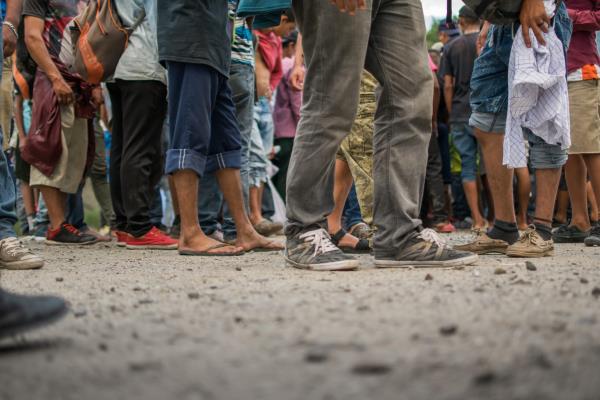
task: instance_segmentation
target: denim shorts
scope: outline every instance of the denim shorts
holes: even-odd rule
[[[471,79],[471,90],[470,99],[473,113],[488,113],[497,114],[506,113],[508,104],[508,68],[514,35],[518,32],[519,24],[509,25],[493,25],[489,31],[485,45],[480,56],[476,59]],[[565,52],[568,47],[572,30],[572,25],[563,2],[562,2],[553,21],[555,32],[565,46]],[[483,130],[489,132],[493,131]]]
[[[461,161],[461,177],[463,182],[471,182],[477,180],[477,166],[478,144],[471,127],[466,123],[451,123],[451,134],[454,145],[460,155]]]
[[[236,117],[236,111],[227,77],[221,74],[215,69],[206,65],[168,61],[169,92],[169,112],[170,146],[166,156],[166,173],[171,174],[180,170],[191,169],[199,176],[221,169],[230,168],[240,169],[241,163],[241,135]]]

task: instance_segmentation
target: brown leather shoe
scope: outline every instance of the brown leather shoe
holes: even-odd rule
[[[466,251],[482,255],[483,254],[487,254],[496,253],[505,254],[509,244],[503,240],[499,240],[490,238],[484,230],[476,230],[476,237],[474,241],[470,243],[462,245],[454,246],[455,249],[463,251]]]
[[[530,226],[523,234],[517,242],[507,248],[506,255],[510,257],[531,258],[553,256],[554,252],[554,242],[551,240],[544,240],[536,230],[534,226]]]

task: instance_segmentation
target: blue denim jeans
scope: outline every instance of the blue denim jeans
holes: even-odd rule
[[[361,211],[356,191],[354,183],[346,201],[343,212],[342,219],[344,229],[348,230],[357,224],[363,222],[362,217]]]
[[[238,122],[241,134],[241,166],[240,170],[245,206],[248,210],[248,200],[250,168],[250,145],[252,132],[254,124],[254,70],[252,66],[238,63],[231,63],[229,83],[232,90],[232,98],[235,105]],[[199,219],[201,227],[206,234],[211,234],[217,230],[222,229],[227,239],[234,238],[236,234],[235,226],[226,204],[225,204],[214,173],[209,173],[201,178],[199,186],[198,209]],[[219,217],[223,210],[223,227],[219,223]]]
[[[500,26],[492,26],[488,34],[487,40],[481,54],[476,60],[471,80],[471,103],[472,113],[469,125],[484,132],[495,133],[504,133],[508,104],[508,68],[514,36],[520,24],[516,23],[512,25]],[[524,139],[530,142],[530,159],[532,164],[538,168],[560,168],[567,160],[567,152],[558,145],[549,145],[527,130],[524,130]],[[564,45],[565,53],[568,47],[572,31],[572,25],[563,2],[562,2],[553,20],[555,32]]]
[[[261,97],[255,105],[254,112],[254,123],[251,135],[250,154],[250,185],[259,187],[262,183],[266,182],[268,178],[266,169],[269,162],[267,155],[272,149],[274,138],[274,129],[271,106],[268,99]]]
[[[453,142],[461,158],[461,177],[463,182],[469,182],[476,181],[477,177],[477,164],[478,144],[471,127],[466,123],[453,123],[451,127],[451,133],[453,140]]]
[[[0,240],[10,237],[15,237],[16,235],[14,227],[17,221],[16,208],[16,199],[15,184],[10,174],[8,162],[5,153],[1,150],[3,139],[0,133],[0,218]]]

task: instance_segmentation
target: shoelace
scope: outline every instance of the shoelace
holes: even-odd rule
[[[63,227],[68,231],[71,233],[76,235],[80,235],[80,234],[79,230],[72,225],[70,224],[64,224]]]
[[[15,238],[6,238],[0,245],[2,250],[4,250],[8,255],[12,257],[21,256],[26,254],[30,251],[26,248],[25,248],[19,240]]]
[[[331,241],[330,237],[327,232],[323,229],[319,229],[310,231],[300,235],[299,238],[303,240],[312,244],[315,248],[313,255],[314,256],[338,250],[338,247],[334,245]]]
[[[448,247],[446,242],[435,230],[428,228],[426,228],[421,231],[418,236],[421,239],[428,242],[433,243],[439,247],[442,248]]]

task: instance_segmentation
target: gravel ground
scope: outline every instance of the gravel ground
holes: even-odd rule
[[[112,244],[83,248],[53,248],[37,243],[31,245],[48,259],[44,270],[20,272],[6,271],[1,275],[4,288],[25,293],[58,293],[69,300],[72,312],[61,323],[25,336],[0,342],[0,399],[30,400],[155,400],[246,399],[250,400],[481,399],[586,399],[600,400],[600,249],[585,249],[580,245],[559,245],[556,257],[526,263],[497,256],[482,257],[478,265],[458,270],[374,270],[370,258],[363,257],[363,268],[357,272],[335,273],[306,272],[285,267],[279,254],[251,254],[235,258],[183,258],[172,252],[122,250]],[[465,241],[465,235],[454,234],[451,242]]]

